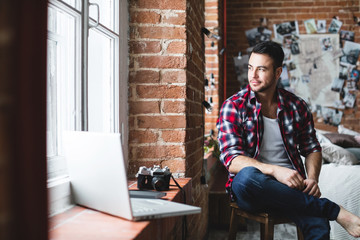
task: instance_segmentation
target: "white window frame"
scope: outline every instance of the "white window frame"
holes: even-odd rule
[[[115,21],[115,32],[107,28],[100,23],[95,30],[108,35],[117,39],[115,43],[116,47],[113,49],[119,54],[113,59],[114,67],[114,76],[117,81],[114,81],[114,90],[118,89],[118,94],[114,94],[114,105],[115,113],[112,132],[120,132],[122,137],[122,143],[125,162],[127,165],[128,159],[128,61],[128,28],[129,24],[128,13],[128,4],[126,0],[114,1],[119,10],[119,17],[118,21]],[[50,216],[58,213],[72,207],[70,185],[70,181],[66,172],[63,175],[55,178],[48,179],[49,203],[50,207],[49,212]],[[80,4],[76,6],[71,6],[61,0],[49,0],[49,6],[58,8],[76,17],[81,17]],[[48,158],[48,162],[53,160],[60,163],[65,161],[62,156],[53,156]],[[79,119],[75,121],[74,130],[81,130],[81,123]],[[75,75],[75,77],[80,79],[81,71],[78,65]],[[75,63],[80,63],[80,54],[75,54],[76,56]],[[81,99],[78,97],[75,104],[81,105]],[[49,39],[56,39],[56,36],[49,34]],[[79,116],[80,107],[78,107],[75,115]],[[77,25],[76,30],[79,34],[81,27]],[[95,21],[94,19],[90,19],[90,24],[94,25]],[[75,86],[76,88],[80,88],[82,86]],[[73,2],[76,0],[66,1],[69,2]],[[76,41],[80,41],[80,39],[76,39]],[[55,163],[55,168],[57,167]]]

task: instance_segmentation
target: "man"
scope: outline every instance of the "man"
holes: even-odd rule
[[[345,228],[352,236],[360,237],[360,218],[354,215],[326,198],[320,198],[321,194],[318,184],[318,180],[322,162],[321,148],[315,133],[312,115],[304,101],[293,94],[276,86],[282,71],[282,63],[285,56],[280,45],[270,41],[259,43],[254,47],[249,59],[248,68],[248,77],[249,85],[225,101],[222,106],[217,124],[221,154],[220,158],[229,172],[229,179],[226,185],[227,189],[240,208],[251,212],[262,211],[274,212],[286,215],[296,223],[302,231],[305,239],[311,240],[320,239],[329,239],[330,226],[328,220],[335,220]],[[301,159],[300,154],[305,157],[305,168]]]

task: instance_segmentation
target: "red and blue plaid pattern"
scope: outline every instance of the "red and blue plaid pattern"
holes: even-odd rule
[[[220,159],[224,166],[228,169],[232,160],[237,156],[242,155],[254,158],[258,158],[263,132],[263,124],[262,113],[260,115],[261,105],[256,99],[255,94],[248,86],[231,97],[224,102],[221,108],[219,118],[217,122],[218,134],[218,138],[221,152]],[[307,156],[309,153],[322,151],[320,145],[316,137],[312,115],[305,101],[291,93],[281,88],[277,88],[277,94],[278,104],[277,115],[281,133],[288,156],[294,168],[305,178],[305,170],[300,155]],[[235,174],[229,173],[229,178],[226,184],[226,190],[231,191],[231,184]]]

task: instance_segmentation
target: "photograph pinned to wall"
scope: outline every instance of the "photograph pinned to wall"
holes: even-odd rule
[[[317,20],[317,32],[320,33],[326,33],[326,20]]]
[[[340,33],[340,40],[343,40],[350,41],[354,42],[355,33],[351,31],[349,31],[341,30]]]
[[[320,43],[322,51],[332,51],[333,49],[331,41],[331,38],[329,37],[323,37],[325,38],[320,38]]]
[[[279,83],[280,87],[285,88],[290,87],[290,82],[288,69],[286,64],[283,64],[282,68],[282,72],[280,76],[280,80]]]
[[[345,64],[356,65],[356,64],[358,60],[360,49],[360,44],[358,43],[353,42],[349,41],[344,41],[343,54],[344,55],[340,58],[340,62],[344,63]]]
[[[344,103],[346,107],[351,108],[353,108],[355,104],[356,99],[356,95],[349,92],[350,90],[346,88],[344,88],[345,95],[343,99],[343,103]]]
[[[336,126],[338,126],[341,122],[343,114],[343,112],[336,109],[335,112],[332,117],[332,124]]]
[[[274,24],[274,37],[282,41],[285,36],[288,36],[293,34],[298,35],[299,35],[298,21],[291,21],[287,22],[286,22],[278,24]]]
[[[332,125],[337,126],[341,123],[341,119],[342,119],[343,112],[336,109],[332,109],[327,107],[321,107],[321,115],[323,119],[324,123]]]
[[[300,53],[300,49],[299,44],[298,42],[293,42],[291,45],[291,53],[294,55],[296,55]]]
[[[349,89],[354,90],[352,91],[358,90],[358,84],[360,75],[360,71],[355,67],[351,70],[350,75],[350,76],[347,82],[347,85]]]
[[[291,71],[290,74],[290,79],[289,83],[290,81],[290,86],[285,89],[290,92],[295,94],[295,90],[292,86],[291,88],[292,85],[298,83],[296,82],[300,81],[298,77],[291,76]]]
[[[345,79],[335,78],[332,83],[331,88],[332,91],[337,92],[341,92],[341,91],[343,88],[345,80],[343,80]]]
[[[333,18],[329,26],[328,32],[331,33],[338,33],[342,25],[342,22],[334,18]]]
[[[296,65],[293,61],[289,61],[291,62],[288,62],[288,68],[290,72],[291,72],[291,71],[296,69]]]
[[[299,42],[299,36],[295,34],[289,34],[291,35],[284,36],[282,43],[283,47],[289,49],[292,55],[296,55],[300,53]]]
[[[309,20],[305,20],[304,23],[307,35],[308,34],[312,34],[317,33],[317,28],[316,24],[315,19],[307,19]]]
[[[349,91],[357,91],[358,89],[358,84],[360,71],[354,66],[349,65],[351,66],[347,67],[349,68],[349,72],[348,77],[346,81],[346,88],[343,89],[347,89]]]
[[[339,109],[345,109],[345,105],[343,104],[342,100],[336,100],[335,102],[334,100],[333,106],[334,108]]]
[[[291,54],[292,56],[290,48],[282,47],[282,48],[284,52],[284,62],[287,62],[291,60]]]
[[[272,31],[264,27],[259,27],[255,28],[245,31],[245,34],[249,43],[250,47],[254,46],[260,42],[269,41],[271,38]]]
[[[349,71],[350,71],[349,68],[350,66],[348,65],[340,64],[339,71],[339,78],[344,80],[348,79]]]
[[[237,76],[237,79],[240,83],[240,88],[242,88],[246,86],[248,82],[248,75],[247,77],[248,69],[248,65],[249,55],[241,55],[241,53],[239,53],[239,55],[233,58],[234,60],[235,72]]]
[[[357,86],[357,82],[353,79],[349,78],[351,79],[346,80],[346,86],[349,91],[354,91],[358,90]]]
[[[360,73],[360,72],[356,67],[352,69],[350,74],[350,78],[355,80],[357,82],[359,81]]]

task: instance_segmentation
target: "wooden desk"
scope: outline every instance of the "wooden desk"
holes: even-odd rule
[[[173,234],[181,234],[182,221],[183,217],[171,217],[160,219],[156,219],[149,221],[134,222],[130,221],[93,210],[78,206],[75,206],[65,212],[52,217],[49,220],[49,240],[71,240],[75,239],[88,240],[95,240],[138,239],[171,239],[169,236]],[[183,202],[183,196],[177,186],[171,186],[169,191],[166,191],[167,195],[163,199],[179,202]],[[191,204],[191,178],[181,178],[176,180],[186,193],[186,203]],[[136,181],[129,181],[129,189],[137,189]],[[170,184],[175,185],[171,179]]]

